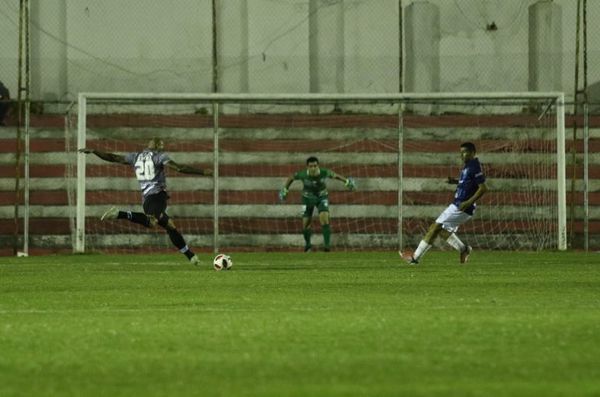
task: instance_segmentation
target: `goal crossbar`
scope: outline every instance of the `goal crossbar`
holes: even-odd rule
[[[426,100],[448,100],[495,99],[500,100],[523,99],[550,99],[558,101],[562,98],[564,103],[564,93],[560,92],[499,92],[475,93],[412,93],[364,94],[330,94],[326,93],[298,94],[244,94],[222,93],[205,94],[193,93],[105,93],[83,92],[79,94],[79,102],[89,99],[100,100],[196,100],[209,103],[257,103],[274,102],[283,103],[290,102],[294,103],[303,102],[312,103],[340,101],[345,103],[358,102],[384,102],[391,101],[396,102]]]

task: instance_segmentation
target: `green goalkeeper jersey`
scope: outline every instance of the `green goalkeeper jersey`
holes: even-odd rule
[[[324,168],[320,168],[319,175],[314,177],[309,175],[306,169],[298,172],[293,175],[294,180],[301,180],[303,184],[303,196],[309,198],[320,198],[327,197],[328,193],[325,181],[328,178],[332,178],[335,174],[331,171]]]

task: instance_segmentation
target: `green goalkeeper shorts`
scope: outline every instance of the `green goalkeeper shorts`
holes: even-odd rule
[[[329,205],[328,196],[312,197],[308,197],[302,196],[302,217],[312,217],[315,206],[319,213],[324,212],[329,212]]]

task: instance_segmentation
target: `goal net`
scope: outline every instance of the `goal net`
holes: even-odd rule
[[[356,180],[356,189],[350,192],[340,180],[330,179],[327,183],[332,250],[393,250],[416,245],[435,218],[452,200],[456,185],[448,184],[448,177],[457,178],[462,167],[459,152],[461,142],[474,142],[491,190],[480,201],[475,216],[458,231],[462,240],[480,249],[565,249],[566,245],[564,173],[564,112],[561,94],[513,93],[471,96],[466,94],[338,95],[298,95],[80,94],[78,110],[67,116],[66,147],[72,151],[84,147],[120,154],[142,151],[152,137],[162,138],[168,155],[178,163],[216,170],[213,178],[167,171],[167,188],[170,195],[168,213],[189,244],[200,251],[279,250],[301,251],[304,247],[303,228],[302,181],[294,181],[285,202],[278,201],[278,193],[288,177],[306,168],[306,158],[317,156],[320,167]],[[123,210],[142,211],[142,197],[133,167],[106,162],[92,155],[77,154],[77,162],[66,168],[71,188],[74,251],[147,252],[174,250],[164,230],[148,228],[123,220],[100,220],[100,216],[113,205]],[[323,248],[323,233],[317,207],[312,215],[312,245],[317,251]]]

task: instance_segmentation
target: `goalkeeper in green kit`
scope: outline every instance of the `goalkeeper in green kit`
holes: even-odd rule
[[[312,249],[311,238],[311,221],[315,206],[318,210],[324,241],[324,251],[330,251],[330,241],[331,231],[329,223],[329,200],[328,193],[325,181],[328,178],[336,179],[342,181],[349,190],[354,190],[355,186],[355,182],[351,177],[347,178],[337,174],[331,170],[319,167],[319,160],[315,157],[309,157],[306,161],[307,168],[294,174],[287,179],[284,187],[280,190],[279,195],[280,201],[284,201],[291,185],[296,180],[300,180],[303,182],[302,201],[303,209],[302,218],[303,234],[305,242],[305,246],[304,251],[309,253]]]

